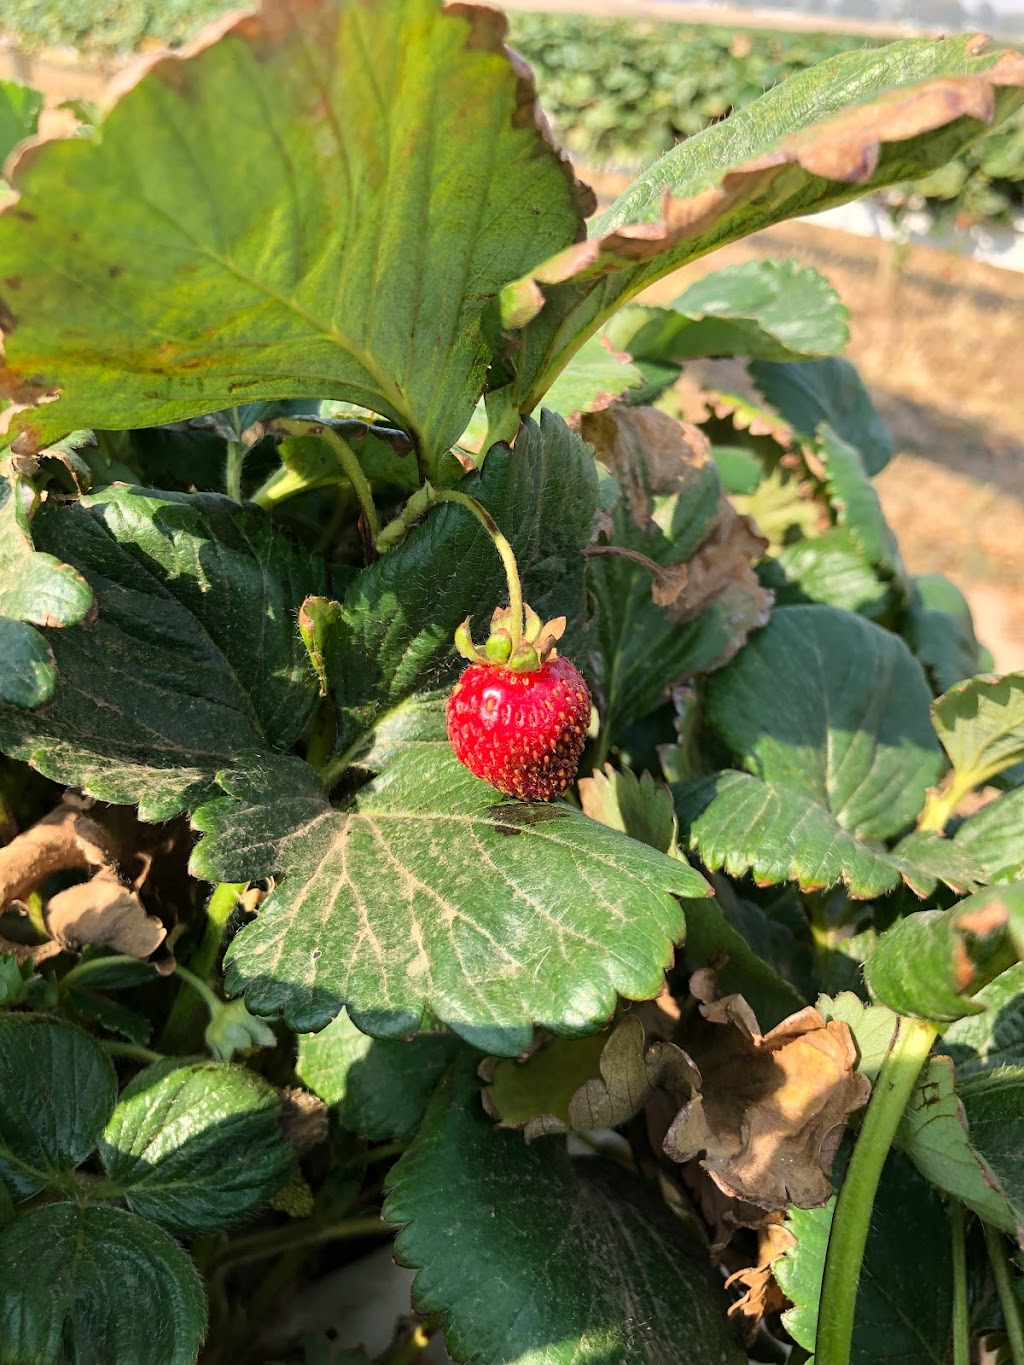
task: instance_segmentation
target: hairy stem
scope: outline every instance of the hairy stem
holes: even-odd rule
[[[236,440],[227,441],[227,449],[225,471],[225,488],[228,496],[238,503],[243,502],[241,481],[244,464],[249,451],[244,442]]]
[[[236,1238],[230,1243],[216,1262],[215,1271],[220,1274],[230,1266],[274,1256],[301,1247],[312,1246],[338,1240],[389,1235],[395,1230],[377,1215],[363,1215],[325,1224],[314,1219]]]
[[[1015,1294],[1012,1274],[1007,1253],[1005,1237],[998,1230],[985,1223],[984,1230],[988,1255],[1004,1319],[1012,1365],[1024,1365],[1024,1325],[1022,1321],[1020,1304]]]
[[[930,1022],[901,1016],[886,1058],[881,1067],[836,1203],[826,1255],[815,1347],[815,1365],[849,1365],[859,1278],[874,1202],[882,1169],[905,1107],[937,1034],[937,1026]]]
[[[139,958],[125,954],[116,954],[91,959],[79,963],[68,971],[59,981],[59,992],[64,993],[73,986],[80,987],[89,976],[112,966],[130,964],[136,966],[142,965]]]
[[[510,542],[500,530],[493,518],[478,500],[463,492],[451,489],[441,490],[430,488],[430,503],[451,502],[463,507],[477,519],[488,533],[502,561],[508,583],[510,615],[509,630],[513,652],[522,638],[524,627],[523,595],[518,567]]]
[[[952,1332],[953,1365],[970,1365],[970,1336],[964,1206],[954,1199],[952,1206],[953,1317]]]
[[[929,792],[917,826],[919,830],[941,833],[960,802],[973,788],[974,782],[959,783],[954,775],[944,789],[933,789]]]
[[[212,978],[228,921],[247,883],[223,883],[214,888],[207,905],[205,930],[199,946],[190,960],[196,976],[206,982]],[[200,1003],[194,990],[180,989],[169,1014],[159,1041],[162,1048],[172,1053],[188,1049],[191,1036],[200,1017]]]
[[[376,541],[381,528],[370,484],[351,446],[336,430],[320,422],[298,419],[279,418],[272,425],[272,429],[288,436],[313,436],[322,440],[333,452],[360,505],[370,543]],[[285,477],[275,474],[254,494],[254,500],[266,508],[303,490],[306,485],[299,479]]]
[[[123,1057],[148,1065],[164,1061],[166,1057],[159,1052],[138,1045],[110,1040],[103,1040],[102,1045],[105,1051],[112,1056]]]

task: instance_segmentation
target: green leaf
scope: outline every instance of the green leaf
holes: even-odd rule
[[[597,334],[587,340],[561,373],[544,396],[544,407],[568,419],[576,418],[580,413],[604,409],[644,383],[644,374],[631,361],[631,357],[614,348],[603,334]]]
[[[750,872],[761,885],[795,880],[804,891],[822,889],[842,881],[854,898],[869,899],[885,894],[903,880],[922,897],[931,894],[938,879],[958,890],[969,889],[975,883],[976,869],[958,848],[931,833],[914,833],[891,850],[865,841],[840,826],[835,816],[815,799],[794,789],[772,786],[748,774],[728,771],[673,786],[681,843],[711,870],[723,869],[735,878]]]
[[[189,1257],[166,1232],[141,1217],[113,1207],[81,1207],[67,1202],[36,1209],[4,1228],[0,1238],[0,1365],[24,1365],[28,1362],[73,1362],[80,1365],[143,1361],[148,1365],[194,1365],[204,1333],[206,1317],[202,1283]]]
[[[0,80],[0,173],[7,157],[17,144],[36,132],[43,105],[43,94],[29,86],[14,81]]]
[[[415,1134],[438,1082],[462,1048],[462,1043],[449,1035],[423,1033],[408,1041],[375,1040],[355,1027],[348,1015],[340,1014],[319,1033],[299,1036],[296,1071],[302,1082],[330,1106],[342,1126],[372,1141],[408,1140]]]
[[[49,1185],[68,1191],[72,1186],[71,1173],[92,1153],[116,1100],[116,1078],[112,1063],[100,1046],[80,1030],[44,1016],[5,1013],[0,1016],[0,1175],[17,1198],[24,1199]]]
[[[1023,100],[1017,56],[979,51],[978,40],[965,36],[941,40],[908,40],[882,48],[850,51],[781,82],[750,103],[682,142],[645,172],[607,211],[591,222],[588,247],[562,252],[501,292],[503,323],[525,328],[516,387],[528,412],[578,345],[620,304],[669,272],[723,244],[788,218],[819,210],[907,178],[924,175],[951,159],[981,134],[984,120],[1005,120]],[[854,440],[840,425],[833,424],[845,440]]]
[[[412,442],[403,432],[380,426],[374,427],[358,421],[328,421],[324,420],[324,425],[329,425],[348,446],[372,486],[411,492],[420,484],[420,474]],[[280,442],[277,451],[283,467],[265,482],[254,499],[266,507],[304,491],[333,486],[347,482],[348,477],[334,450],[316,435],[290,437]]]
[[[833,606],[877,620],[886,614],[890,606],[890,590],[871,565],[863,549],[847,528],[836,527],[814,536],[783,545],[775,558],[766,562],[759,572],[763,582],[774,592],[777,606],[817,603]]]
[[[2,298],[17,321],[5,338],[9,386],[26,380],[36,392],[61,385],[61,400],[19,416],[35,437],[80,426],[110,429],[156,425],[255,399],[310,397],[346,399],[388,417],[411,435],[429,473],[467,423],[492,358],[481,317],[500,286],[582,235],[582,214],[590,205],[534,119],[533,88],[504,51],[505,20],[485,7],[443,10],[432,0],[380,0],[370,16],[359,0],[325,0],[296,9],[276,0],[257,18],[214,27],[190,59],[156,59],[91,136],[47,144],[11,171],[21,198],[0,221],[0,276],[8,277]],[[54,292],[52,278],[71,258],[76,261],[76,289]]]
[[[819,996],[815,1003],[818,1011],[826,1021],[838,1020],[846,1023],[850,1029],[858,1050],[857,1070],[874,1082],[892,1043],[897,1023],[897,1016],[884,1006],[868,1005],[851,992],[842,992],[835,997]]]
[[[449,503],[436,508],[402,543],[359,574],[346,594],[340,618],[324,624],[324,662],[342,716],[344,750],[353,758],[359,756],[375,726],[415,694],[443,683],[458,662],[452,642],[455,629],[468,615],[488,622],[495,606],[509,600],[504,571],[490,537],[467,510]],[[513,451],[503,444],[492,448],[481,473],[470,477],[459,488],[481,501],[512,542],[527,599],[544,620],[565,614],[571,627],[580,625],[585,609],[582,550],[590,538],[597,513],[597,479],[593,458],[583,441],[556,415],[542,414],[540,424],[525,423]],[[564,650],[572,655],[571,629]]]
[[[986,1222],[1013,1236],[1024,1239],[1024,1206],[1012,1202],[976,1145],[974,1133],[970,1130],[954,1085],[953,1062],[947,1057],[930,1057],[908,1102],[895,1141],[933,1185],[968,1206]],[[1008,1102],[1003,1115],[1010,1124],[1018,1120],[1024,1093],[1024,1070],[1019,1071],[1015,1091],[1001,1093]],[[1024,1176],[1016,1182],[1018,1197],[1024,1196]],[[991,1138],[991,1127],[981,1126],[982,1139]],[[1024,1136],[1023,1123],[1017,1141]]]
[[[263,1015],[280,1011],[298,1033],[320,1029],[347,1003],[358,1027],[378,1037],[407,1037],[419,1026],[425,1009],[481,1049],[515,1056],[529,1044],[533,1022],[568,1035],[592,1031],[612,1013],[616,992],[629,998],[654,996],[684,925],[675,895],[700,895],[705,883],[693,869],[589,820],[568,805],[510,803],[461,767],[443,736],[405,743],[384,775],[360,791],[348,810],[333,809],[314,771],[296,759],[226,777],[228,796],[196,812],[195,827],[210,834],[192,857],[195,873],[213,880],[237,881],[269,875],[285,879],[261,905],[257,920],[237,934],[226,957],[229,992],[245,991],[248,1005]]]
[[[1009,767],[1024,760],[1024,671],[1000,677],[981,675],[955,685],[934,702],[932,712],[935,728],[953,767],[953,782],[958,791],[964,792],[988,782]]]
[[[971,1142],[997,1180],[1016,1217],[1014,1232],[1020,1242],[1024,1242],[1024,1218],[1020,1215],[1024,1207],[1024,1067],[1016,1066],[990,1070],[965,1079],[958,1087],[966,1118]]]
[[[964,820],[954,835],[954,843],[969,855],[982,871],[987,882],[998,883],[1024,882],[1024,788],[1016,788],[984,806]]]
[[[983,1011],[984,1005],[972,999],[975,993],[1024,955],[1024,882],[1011,886],[986,888],[945,911],[932,910],[915,913],[898,922],[883,935],[865,965],[865,979],[872,996],[898,1012],[938,1021],[953,1020]]]
[[[943,764],[928,718],[930,693],[920,667],[899,638],[858,616],[829,607],[814,605],[780,608],[732,662],[707,680],[707,719],[738,760],[777,793],[814,799],[845,830],[871,840],[893,836],[915,819]]]
[[[839,357],[788,364],[754,361],[749,368],[754,383],[768,401],[805,440],[812,440],[822,424],[827,425],[836,437],[859,452],[865,471],[872,477],[880,473],[892,457],[893,447],[887,427],[879,415],[856,369],[851,362]]]
[[[32,522],[38,507],[37,495],[28,481],[12,472],[0,472],[0,706],[5,702],[15,706],[39,707],[52,698],[56,682],[55,659],[45,636],[35,626],[65,627],[81,623],[93,609],[93,590],[75,569],[54,556],[33,549]]]
[[[484,1115],[471,1078],[447,1082],[434,1098],[419,1136],[390,1174],[391,1190],[383,1216],[403,1226],[396,1243],[397,1259],[419,1269],[412,1292],[419,1312],[444,1314],[448,1351],[477,1365],[503,1365],[526,1360],[565,1365],[585,1359],[624,1365],[675,1365],[682,1343],[699,1343],[701,1365],[737,1365],[744,1357],[728,1331],[718,1279],[709,1270],[704,1249],[690,1246],[684,1225],[650,1192],[620,1169],[595,1158],[571,1162],[561,1141],[549,1139],[527,1147],[520,1135],[494,1129]]]
[[[850,1365],[877,1365],[881,1361],[904,1361],[919,1365],[945,1365],[952,1322],[952,1241],[947,1212],[936,1192],[901,1156],[894,1154],[885,1163],[873,1209],[857,1296]],[[795,1305],[784,1313],[783,1322],[795,1341],[809,1351],[814,1349],[825,1255],[835,1204],[834,1196],[822,1209],[789,1209],[785,1225],[798,1242],[772,1264],[777,1281]]]
[[[1024,1066],[1024,963],[1016,963],[975,994],[974,1001],[985,1007],[982,1013],[966,1016],[951,1023],[942,1031],[942,1047],[954,1060],[958,1080],[991,1069],[1007,1066]]]
[[[818,453],[824,464],[825,486],[838,523],[848,530],[870,565],[890,577],[901,579],[905,592],[910,591],[895,537],[887,522],[877,493],[871,482],[860,450],[842,439],[826,422],[817,429]]]
[[[579,786],[581,805],[586,815],[663,853],[671,853],[674,849],[676,828],[671,793],[648,772],[642,772],[639,776],[627,768],[617,769],[606,763],[603,770],[595,770],[590,777],[580,779]]]
[[[75,630],[47,632],[61,679],[53,704],[36,713],[0,706],[0,747],[29,761],[48,776],[116,803],[138,802],[144,819],[166,819],[211,793],[215,772],[235,762],[239,752],[291,746],[298,738],[317,699],[317,683],[294,620],[305,596],[326,586],[323,561],[291,545],[273,526],[267,513],[214,495],[158,494],[116,485],[69,508],[48,502],[35,517],[35,535],[40,546],[56,550],[77,568],[95,591],[99,617]]]
[[[969,604],[958,587],[941,574],[924,574],[911,580],[911,598],[903,631],[909,645],[925,667],[935,692],[939,694],[976,674],[981,666],[980,652]]]
[[[634,346],[638,356],[666,364],[703,356],[741,356],[773,361],[785,361],[830,354],[843,348],[848,340],[847,311],[827,279],[812,267],[803,266],[794,260],[767,260],[752,260],[715,271],[694,283],[668,309],[634,309],[640,328],[625,346]]]
[[[99,1143],[100,1156],[111,1179],[120,1187],[130,1208],[178,1234],[191,1235],[215,1232],[238,1224],[272,1199],[294,1168],[294,1153],[281,1135],[278,1094],[264,1079],[246,1068],[212,1061],[184,1063],[173,1058],[144,1070],[125,1088]]]

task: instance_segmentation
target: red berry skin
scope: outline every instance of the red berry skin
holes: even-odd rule
[[[591,698],[586,682],[570,660],[557,656],[533,672],[519,672],[495,665],[471,664],[464,671],[447,701],[447,733],[458,761],[503,794],[525,800],[550,800],[562,794],[574,779],[590,723]]]

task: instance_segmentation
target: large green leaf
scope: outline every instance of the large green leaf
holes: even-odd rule
[[[30,1212],[0,1230],[0,1365],[111,1365],[145,1361],[147,1365],[194,1365],[204,1333],[206,1317],[202,1283],[188,1255],[162,1229],[137,1215],[112,1207],[85,1207],[59,1202]]]
[[[345,597],[342,610],[325,623],[324,660],[342,719],[344,749],[354,757],[381,720],[419,691],[443,682],[459,663],[452,644],[455,628],[469,615],[481,625],[508,596],[504,570],[489,535],[468,511],[450,503],[437,508],[399,545],[357,576]],[[482,472],[466,480],[462,490],[478,498],[513,542],[527,599],[544,620],[564,614],[572,626],[564,645],[569,655],[585,610],[582,551],[590,538],[597,513],[597,474],[587,446],[554,414],[542,414],[540,424],[526,423],[513,450],[501,445],[491,449]]]
[[[911,582],[911,597],[902,633],[928,673],[934,691],[939,694],[976,674],[980,666],[979,659],[980,650],[969,604],[960,589],[940,573],[915,576]]]
[[[290,746],[297,740],[317,699],[317,683],[294,621],[305,595],[323,591],[326,581],[324,562],[285,540],[262,510],[213,495],[161,494],[116,485],[70,508],[47,503],[33,522],[37,545],[58,552],[78,569],[96,594],[98,618],[74,629],[47,632],[61,680],[52,705],[34,713],[0,705],[0,748],[28,761],[55,780],[81,787],[108,801],[137,803],[146,818],[165,819],[211,792],[216,771],[233,763],[240,751]]]
[[[142,1071],[123,1092],[99,1143],[101,1160],[132,1209],[176,1233],[191,1235],[219,1231],[244,1220],[276,1194],[294,1167],[294,1152],[282,1138],[278,1094],[265,1080],[246,1068],[213,1061],[183,1063],[173,1059]]]
[[[881,618],[890,607],[890,590],[870,563],[861,545],[846,528],[834,527],[817,536],[801,539],[782,547],[776,557],[766,562],[759,571],[763,582],[774,591],[777,606],[819,603],[858,613],[874,620]]]
[[[942,1048],[955,1061],[958,1080],[976,1073],[1006,1066],[1024,1066],[1024,963],[1016,963],[976,993],[973,1000],[985,1007],[984,1012],[965,1016],[943,1028]]]
[[[588,243],[561,253],[502,292],[502,315],[507,326],[525,327],[516,388],[527,411],[538,401],[577,346],[622,302],[662,276],[715,247],[792,216],[820,210],[882,186],[929,173],[982,134],[986,121],[1006,119],[1023,101],[1024,70],[1018,53],[983,52],[976,37],[954,37],[942,40],[912,40],[841,54],[785,81],[677,147],[652,166],[592,224]]]
[[[971,815],[959,826],[954,837],[956,845],[965,850],[984,873],[986,881],[997,883],[1024,882],[1024,788],[1017,788],[1000,796]]]
[[[0,177],[2,177],[4,161],[19,142],[35,133],[37,129],[39,116],[43,106],[43,96],[41,92],[27,85],[7,80],[0,80]]]
[[[750,367],[751,376],[762,393],[796,431],[810,441],[824,423],[842,441],[859,452],[866,472],[871,476],[878,474],[894,453],[891,438],[854,365],[843,357],[828,358],[792,364],[754,362]]]
[[[931,910],[918,912],[899,921],[882,936],[866,964],[865,977],[871,995],[898,1012],[938,1021],[949,1021],[980,1012],[986,1007],[973,999],[973,995],[1024,955],[1024,882],[980,891],[946,911]]]
[[[318,1034],[300,1035],[296,1068],[301,1081],[334,1110],[341,1125],[373,1141],[406,1140],[414,1135],[436,1086],[463,1045],[450,1035],[422,1033],[410,1041],[375,1040],[356,1028],[347,1014],[340,1014]]]
[[[935,1191],[901,1156],[893,1154],[886,1163],[875,1199],[858,1289],[850,1359],[852,1365],[879,1365],[879,1361],[898,1361],[916,1365],[945,1365],[952,1320],[952,1241],[947,1212]],[[797,1243],[772,1264],[776,1278],[793,1305],[782,1318],[792,1337],[807,1350],[814,1349],[826,1249],[835,1205],[834,1197],[823,1209],[789,1209],[785,1227],[797,1237]]]
[[[685,923],[675,895],[700,896],[706,885],[692,868],[588,819],[567,804],[524,804],[505,800],[456,762],[436,714],[432,733],[403,743],[380,778],[360,790],[348,810],[333,809],[314,771],[297,759],[257,765],[224,778],[229,795],[196,812],[195,825],[210,835],[192,857],[196,874],[220,882],[272,876],[283,879],[229,948],[227,985],[260,1014],[281,1012],[299,1033],[321,1029],[347,1003],[358,1027],[378,1037],[405,1038],[419,1026],[425,1009],[474,1044],[494,1053],[516,1055],[529,1044],[534,1022],[566,1035],[591,1031],[611,1015],[617,993],[634,999],[655,995]]]
[[[933,1185],[972,1208],[984,1221],[1024,1240],[1024,1206],[1011,1200],[977,1146],[974,1131],[970,1131],[954,1085],[952,1061],[946,1057],[930,1057],[909,1099],[895,1140]],[[1019,1122],[1024,1089],[1024,1070],[1018,1070],[1016,1087],[999,1092],[1005,1102],[999,1112],[1007,1123]],[[992,1141],[992,1126],[983,1124],[978,1131],[982,1141]],[[1017,1178],[1014,1193],[1018,1199],[1024,1195],[1024,1179]]]
[[[482,312],[503,284],[579,237],[588,204],[536,121],[532,85],[503,50],[504,19],[490,9],[468,5],[442,9],[435,0],[321,0],[299,6],[268,0],[259,17],[214,27],[189,59],[158,58],[91,136],[50,143],[17,162],[11,177],[22,198],[0,219],[0,275],[4,280],[8,391],[62,388],[61,401],[18,416],[36,437],[82,425],[112,429],[155,425],[247,401],[302,396],[348,399],[392,419],[412,435],[428,470],[466,426],[492,353],[482,331]],[[74,288],[53,289],[74,260]]]
[[[419,1269],[412,1292],[419,1311],[444,1314],[448,1347],[453,1356],[481,1365],[508,1365],[527,1361],[545,1365],[677,1365],[681,1358],[699,1360],[701,1365],[735,1365],[744,1358],[728,1331],[721,1293],[702,1248],[690,1245],[684,1225],[647,1189],[617,1168],[594,1158],[571,1162],[560,1139],[546,1139],[527,1147],[520,1134],[497,1131],[484,1116],[472,1078],[460,1077],[446,1083],[432,1103],[417,1140],[391,1173],[385,1217],[403,1226],[395,1245],[399,1260]]]
[[[919,665],[899,638],[863,618],[834,608],[814,605],[776,609],[768,626],[754,635],[735,660],[707,680],[707,718],[738,760],[775,791],[811,798],[834,816],[839,827],[863,838],[879,839],[895,835],[915,819],[943,763],[929,720],[930,692]]]
[[[98,1043],[77,1029],[43,1016],[6,1013],[0,1015],[0,1176],[16,1196],[24,1199],[50,1184],[69,1192],[72,1186],[71,1173],[92,1153],[117,1098],[114,1067]]]
[[[1024,760],[1024,671],[999,677],[980,675],[955,685],[935,701],[932,709],[935,728],[953,766],[953,783],[958,791],[966,791],[990,781],[1006,769]]]
[[[883,845],[864,841],[841,827],[833,813],[815,799],[792,788],[774,787],[749,774],[728,771],[673,786],[682,844],[712,870],[723,869],[735,878],[751,871],[757,881],[771,885],[794,879],[804,890],[821,889],[843,881],[854,898],[868,899],[885,894],[903,880],[922,896],[930,896],[939,880],[959,890],[969,889],[976,882],[976,868],[953,844],[930,833],[913,833],[890,850]]]
[[[55,660],[46,639],[34,626],[73,626],[84,620],[93,608],[93,592],[79,573],[56,557],[33,549],[31,522],[37,507],[36,494],[27,480],[11,472],[0,472],[0,702],[36,708],[52,698],[56,682]]]

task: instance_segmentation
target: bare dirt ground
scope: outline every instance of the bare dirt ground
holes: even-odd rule
[[[794,256],[824,272],[850,309],[851,340],[847,354],[858,366],[892,432],[899,452],[877,481],[880,495],[912,573],[939,571],[956,581],[971,602],[979,635],[994,654],[999,671],[1024,668],[1024,276],[921,246],[902,253],[890,244],[804,223],[790,223],[761,233],[693,265],[655,287],[650,296],[664,302],[676,296],[692,279],[724,265],[753,257]]]

